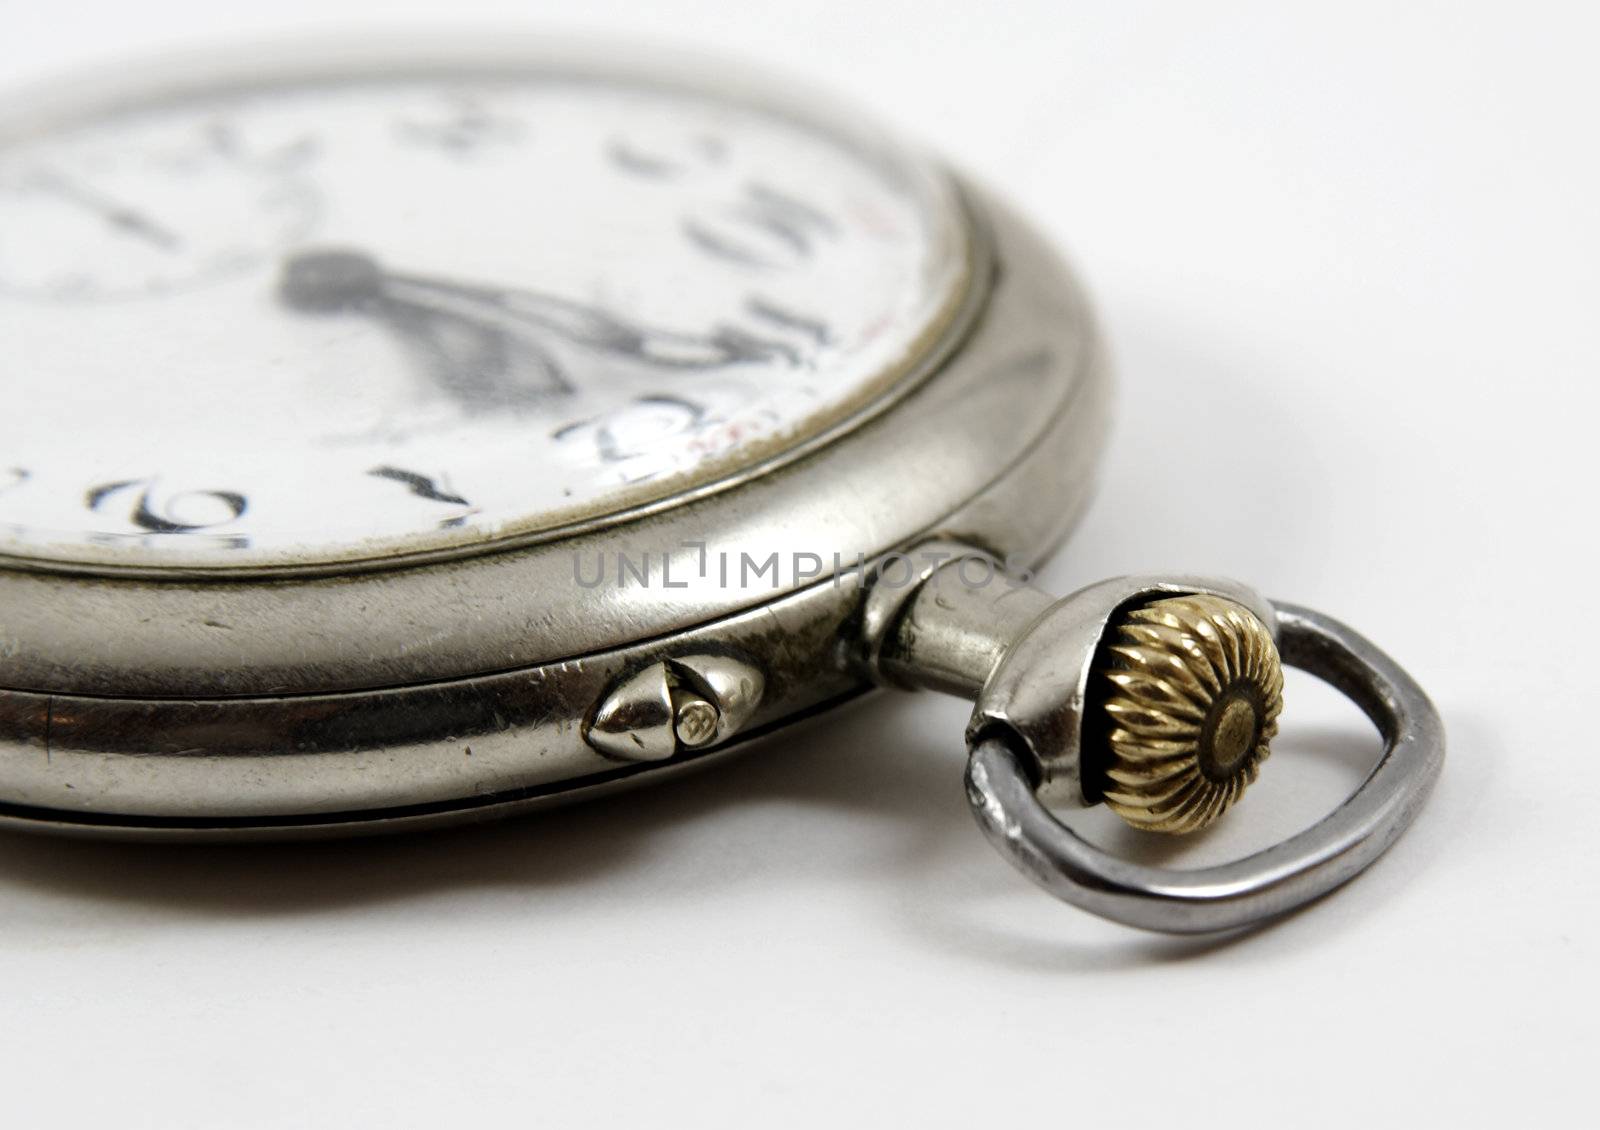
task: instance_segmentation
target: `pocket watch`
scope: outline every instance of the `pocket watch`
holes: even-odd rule
[[[625,62],[603,50],[430,42],[330,46],[124,73],[9,99],[0,126],[0,818],[7,827],[104,837],[289,837],[406,830],[507,815],[697,768],[874,687],[929,688],[974,699],[966,789],[982,830],[1028,876],[1067,901],[1132,925],[1177,932],[1230,929],[1286,911],[1352,877],[1404,829],[1440,771],[1443,731],[1425,695],[1391,660],[1337,621],[1218,578],[1122,577],[1057,600],[1026,580],[1082,510],[1106,429],[1110,388],[1104,347],[1078,285],[1036,231],[985,190],[849,112],[708,63]],[[1387,752],[1355,796],[1322,822],[1258,856],[1201,871],[1154,869],[1109,856],[1057,820],[1060,809],[1104,802],[1137,827],[1183,833],[1218,819],[1259,771],[1282,706],[1280,658],[1349,693],[1383,731]]]

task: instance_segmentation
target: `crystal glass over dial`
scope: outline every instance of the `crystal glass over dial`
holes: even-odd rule
[[[960,307],[971,275],[964,215],[944,174],[853,126],[846,129],[756,101],[655,80],[554,70],[240,85],[116,107],[48,131],[0,140],[0,555],[80,566],[229,569],[367,561],[472,547],[586,521],[720,480],[824,434],[901,388]]]

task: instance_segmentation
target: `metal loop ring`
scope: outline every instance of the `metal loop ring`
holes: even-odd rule
[[[1123,924],[1170,933],[1205,933],[1240,928],[1286,913],[1347,882],[1377,859],[1408,826],[1438,778],[1444,755],[1444,730],[1436,709],[1416,682],[1386,654],[1341,622],[1305,608],[1274,602],[1281,659],[1330,683],[1356,703],[1378,728],[1387,746],[1375,769],[1345,803],[1312,827],[1275,846],[1235,862],[1194,870],[1179,870],[1135,864],[1097,848],[1058,821],[1040,801],[1024,761],[1003,736],[987,736],[971,748],[966,778],[969,802],[986,836],[1022,873],[1060,899]]]

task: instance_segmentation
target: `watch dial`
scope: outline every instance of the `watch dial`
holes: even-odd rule
[[[968,280],[965,228],[946,178],[880,143],[761,105],[644,81],[553,73],[515,77],[428,77],[244,87],[135,106],[0,146],[0,552],[63,562],[184,568],[315,564],[469,546],[609,514],[728,475],[818,434],[894,387],[953,314]]]

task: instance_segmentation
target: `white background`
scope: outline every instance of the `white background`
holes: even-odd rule
[[[1004,190],[1074,256],[1098,296],[1122,375],[1117,428],[1098,502],[1046,579],[1061,590],[1113,572],[1171,569],[1232,574],[1351,621],[1405,662],[1437,699],[1452,740],[1443,781],[1415,828],[1374,870],[1321,904],[1263,931],[1219,944],[1144,936],[1051,902],[990,851],[971,822],[960,787],[962,703],[930,698],[865,703],[764,754],[659,790],[489,829],[394,841],[243,849],[111,847],[0,837],[0,1075],[7,1126],[804,1126],[1592,1124],[1600,913],[1597,663],[1594,383],[1600,348],[1600,186],[1593,9],[1578,3],[1103,3],[899,0],[527,3],[283,0],[257,5],[0,0],[0,72],[17,81],[147,47],[374,21],[615,29],[765,60],[851,96]],[[1377,744],[1352,707],[1295,677],[1278,749],[1257,789],[1217,831],[1169,858],[1184,863],[1232,856],[1319,817],[1360,780]]]

